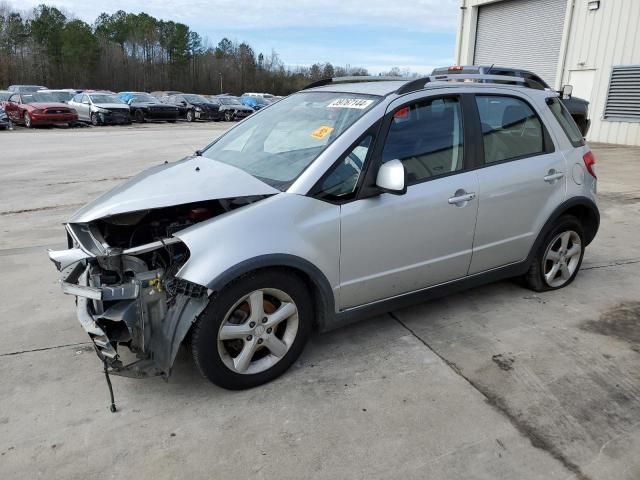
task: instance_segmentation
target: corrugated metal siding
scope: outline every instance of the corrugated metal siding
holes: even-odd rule
[[[634,66],[621,66],[613,67],[609,87],[605,109],[604,118],[636,119],[640,119],[640,65]]]
[[[640,122],[634,119],[604,118],[608,91],[613,66],[628,65],[640,65],[640,0],[601,0],[599,10],[588,11],[587,2],[575,2],[571,31],[569,39],[563,81],[568,82],[568,71],[578,69],[595,69],[593,88],[589,99],[592,124],[587,139],[593,141],[619,144],[640,145]]]
[[[474,59],[474,65],[495,65],[523,68],[535,72],[551,85],[555,82],[564,24],[567,0],[509,0],[480,6],[478,10]]]

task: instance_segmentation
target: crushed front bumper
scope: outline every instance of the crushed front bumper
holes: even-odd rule
[[[176,279],[177,284],[170,293],[166,290],[165,273],[162,269],[148,270],[143,262],[135,256],[118,254],[99,257],[93,256],[79,248],[72,248],[67,250],[49,252],[49,256],[61,273],[61,284],[63,293],[76,296],[76,311],[78,320],[94,344],[97,355],[106,365],[112,374],[138,378],[160,375],[168,378],[174,360],[182,340],[193,322],[205,307],[208,301],[206,288]],[[124,281],[118,283],[104,282],[112,265],[122,270]]]

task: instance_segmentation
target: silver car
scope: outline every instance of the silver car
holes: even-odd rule
[[[360,318],[500,279],[519,276],[535,291],[553,290],[570,284],[578,273],[586,247],[597,233],[599,224],[593,156],[556,93],[515,86],[425,78],[411,81],[332,82],[296,93],[247,118],[192,157],[148,169],[76,212],[67,222],[69,249],[48,254],[62,274],[62,291],[76,297],[78,319],[94,343],[106,372],[128,376],[169,375],[180,344],[189,343],[198,368],[208,380],[228,389],[250,388],[276,378],[293,365],[313,329],[326,330]]]
[[[115,94],[108,92],[83,92],[74,96],[68,103],[72,107],[77,111],[80,121],[89,122],[94,126],[110,124],[132,124],[129,106],[125,103]]]

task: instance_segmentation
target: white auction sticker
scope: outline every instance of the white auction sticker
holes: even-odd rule
[[[341,99],[336,99],[329,104],[326,108],[342,108],[361,109],[365,109],[369,106],[375,101],[368,99],[339,98]]]

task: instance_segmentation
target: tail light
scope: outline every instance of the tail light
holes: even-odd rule
[[[595,157],[591,151],[588,151],[585,155],[584,153],[583,159],[585,166],[590,175],[591,175],[595,178],[597,178],[594,169],[596,161]]]

